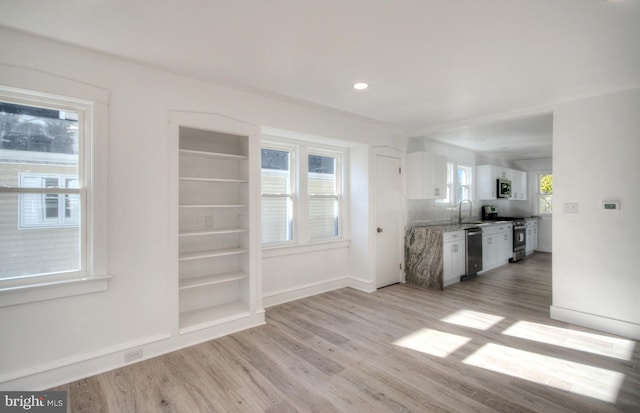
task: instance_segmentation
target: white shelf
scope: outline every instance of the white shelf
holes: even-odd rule
[[[180,313],[180,333],[184,333],[223,323],[235,319],[245,317],[250,315],[248,307],[246,304],[240,301],[233,302],[182,313]]]
[[[201,259],[224,256],[233,255],[243,254],[248,252],[248,250],[240,248],[235,248],[231,249],[223,249],[207,251],[203,251],[191,253],[184,253],[179,255],[179,261],[183,261]]]
[[[232,229],[216,230],[206,230],[190,231],[186,231],[180,232],[179,236],[183,237],[190,236],[195,236],[218,235],[248,232],[248,229],[237,228]]]
[[[246,160],[248,156],[240,155],[214,152],[182,149],[178,152],[183,156],[200,157],[205,157],[221,159],[236,160]]]
[[[196,277],[184,279],[180,280],[179,285],[179,289],[182,290],[210,285],[217,284],[239,280],[248,278],[248,274],[241,272],[228,272],[230,273],[215,274]]]
[[[215,178],[193,177],[180,177],[179,180],[187,182],[200,182],[223,183],[247,183],[248,180],[237,179]]]
[[[182,204],[184,205],[179,205],[180,208],[243,208],[248,206],[245,204]]]

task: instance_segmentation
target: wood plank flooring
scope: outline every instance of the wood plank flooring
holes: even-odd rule
[[[537,253],[522,262],[510,264],[439,292],[399,284],[368,294],[345,288],[267,309],[267,325],[228,336],[56,388],[68,391],[71,412],[482,412],[640,412],[640,351],[638,342],[550,320],[548,314],[551,301],[551,254]]]

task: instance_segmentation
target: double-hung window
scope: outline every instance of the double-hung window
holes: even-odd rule
[[[538,200],[538,213],[541,215],[551,215],[552,213],[553,182],[552,174],[545,173],[537,175],[537,186],[538,192],[537,196]]]
[[[439,206],[452,206],[464,200],[471,200],[472,196],[472,175],[473,167],[451,162],[447,162],[446,169],[446,197],[435,201],[435,204]]]
[[[85,265],[86,226],[83,221],[86,214],[86,198],[83,149],[84,115],[82,110],[59,103],[46,105],[17,98],[5,99],[0,102],[0,178],[3,182],[0,203],[2,211],[2,238],[0,279],[7,279],[84,271]]]
[[[339,149],[312,145],[307,142],[288,140],[263,141],[261,156],[262,245],[269,247],[295,245],[340,239],[343,235],[344,202],[342,197],[346,152]]]
[[[268,146],[261,149],[261,188],[262,198],[261,202],[262,222],[262,244],[284,243],[293,241],[294,199],[294,191],[295,149],[291,147]]]
[[[340,169],[340,156],[336,154],[310,152],[308,156],[308,181],[309,207],[309,235],[312,240],[325,239],[336,237],[339,235],[340,213],[340,178],[338,174]]]
[[[472,167],[458,164],[456,168],[456,199],[458,203],[464,200],[471,200],[472,196]]]
[[[93,152],[95,125],[101,128],[96,134],[101,138],[96,147],[106,151],[106,106],[103,91],[88,87],[78,86],[92,97],[100,97],[99,101],[68,98],[2,86],[0,90],[0,291],[3,295],[2,306],[99,291],[107,289],[106,257],[105,168],[105,154]]]

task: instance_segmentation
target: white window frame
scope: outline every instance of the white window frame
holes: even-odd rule
[[[473,201],[474,196],[473,187],[474,177],[472,165],[461,163],[448,161],[446,174],[447,178],[446,190],[447,196],[445,199],[436,199],[433,205],[440,207],[450,207],[455,205],[464,200],[457,199],[458,189],[461,186],[468,186],[470,196],[469,200]],[[461,185],[458,181],[457,176],[457,172],[460,167],[468,169],[471,177],[469,185]]]
[[[276,194],[272,193],[264,193],[261,188],[261,198],[278,198],[289,199],[291,206],[291,218],[290,227],[288,231],[292,239],[281,241],[261,243],[263,246],[278,245],[278,246],[287,245],[292,245],[296,243],[296,236],[297,198],[296,194],[297,170],[297,147],[293,145],[284,145],[276,143],[267,142],[263,142],[261,149],[267,149],[288,152],[290,157],[289,160],[289,184],[288,193],[280,193]],[[261,178],[262,176],[262,167],[261,169]]]
[[[473,202],[473,181],[474,175],[473,171],[474,169],[472,165],[468,165],[461,163],[457,163],[455,166],[455,182],[456,180],[455,192],[456,204],[467,199],[457,199],[458,188],[463,187],[467,187],[469,196],[468,200]],[[459,168],[463,168],[467,169],[470,177],[470,181],[469,185],[463,185],[458,182],[458,176],[457,172]]]
[[[81,267],[79,271],[64,272],[17,277],[0,280],[0,307],[28,303],[108,290],[108,282],[111,277],[107,269],[107,143],[108,111],[109,93],[103,89],[51,75],[27,69],[7,70],[1,67],[3,83],[0,87],[0,100],[22,104],[63,109],[78,113],[82,118],[82,141],[79,148],[79,188],[57,188],[43,191],[55,193],[81,193],[84,205],[81,215],[82,224],[80,253]],[[31,188],[5,188],[0,188],[0,193],[11,193],[32,192]]]
[[[535,171],[536,182],[535,187],[536,188],[535,207],[536,214],[542,217],[546,218],[552,216],[552,212],[550,213],[540,211],[540,197],[546,195],[541,193],[540,188],[540,181],[543,176],[549,175],[553,176],[552,170],[546,170],[544,171]],[[551,193],[551,198],[553,201],[553,193]]]
[[[295,161],[292,167],[294,171],[293,183],[293,242],[262,243],[263,250],[272,252],[268,256],[279,255],[278,250],[285,251],[289,248],[321,246],[328,243],[345,241],[345,234],[347,226],[346,220],[348,205],[343,193],[347,187],[348,171],[348,148],[319,144],[315,142],[264,135],[262,139],[262,148],[273,149],[290,147],[295,149]],[[338,225],[338,235],[334,237],[313,239],[310,236],[308,215],[309,207],[308,180],[308,157],[309,153],[314,155],[339,157],[339,161],[336,166],[339,208]]]
[[[342,166],[342,153],[337,151],[332,151],[311,147],[307,152],[307,159],[311,155],[326,157],[330,157],[335,159],[335,176],[336,178],[334,194],[314,194],[307,192],[309,201],[314,198],[328,198],[335,199],[337,203],[338,213],[336,218],[337,222],[336,231],[338,232],[334,236],[326,237],[312,237],[309,230],[309,239],[315,241],[322,241],[333,240],[342,238],[343,205],[342,182],[343,167]],[[308,181],[309,173],[307,164],[307,183]]]

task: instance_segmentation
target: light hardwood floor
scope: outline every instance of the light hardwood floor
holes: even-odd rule
[[[447,288],[444,292],[425,290],[405,285],[394,285],[369,294],[346,288],[269,308],[266,325],[55,388],[68,391],[71,412],[492,412],[640,412],[640,352],[638,342],[550,320],[548,316],[551,299],[551,254],[537,253],[522,262],[506,265],[479,277]]]

